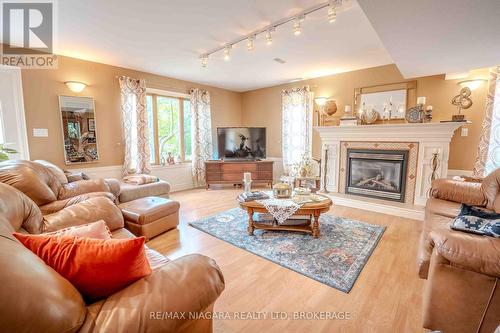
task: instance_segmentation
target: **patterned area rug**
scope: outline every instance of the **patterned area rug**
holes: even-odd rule
[[[246,228],[248,219],[247,212],[239,208],[235,208],[228,211],[190,223],[190,225],[213,236],[267,259],[282,266],[347,293],[351,290],[357,278],[379,241],[384,231],[385,227],[325,214],[320,217],[320,238],[314,239],[311,235],[297,232],[255,230],[254,236],[248,236]]]

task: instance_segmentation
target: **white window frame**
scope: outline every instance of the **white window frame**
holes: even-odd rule
[[[161,161],[158,132],[158,127],[157,104],[156,99],[158,96],[161,97],[174,98],[179,100],[179,123],[178,127],[180,150],[181,162],[190,162],[190,160],[186,160],[185,155],[184,128],[184,101],[190,101],[190,96],[189,94],[150,88],[146,88],[146,94],[152,96],[153,108],[153,124],[152,128],[154,129],[154,144],[155,154],[154,152],[155,159],[152,163],[152,165],[160,165]]]
[[[16,67],[0,65],[0,76],[7,79],[12,85],[12,95],[7,97],[8,101],[2,102],[0,95],[0,104],[4,103],[9,105],[0,105],[1,111],[0,115],[2,118],[3,134],[6,146],[14,149],[18,151],[18,154],[14,154],[11,158],[30,160],[28,141],[24,103],[21,70],[20,68]]]

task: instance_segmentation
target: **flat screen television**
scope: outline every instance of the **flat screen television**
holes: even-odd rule
[[[247,160],[264,159],[266,156],[266,128],[260,127],[221,127],[217,129],[218,154],[220,159],[236,159]]]

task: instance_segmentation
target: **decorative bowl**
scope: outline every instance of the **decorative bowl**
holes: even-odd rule
[[[276,198],[287,198],[291,197],[292,193],[292,189],[290,185],[286,183],[278,183],[273,186],[273,196]]]

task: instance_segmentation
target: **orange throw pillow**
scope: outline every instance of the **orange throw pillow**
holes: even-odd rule
[[[112,234],[104,220],[99,220],[99,221],[87,224],[65,228],[53,232],[45,233],[45,235],[56,236],[75,236],[79,237],[99,239],[108,240],[112,238]]]
[[[94,301],[109,296],[141,278],[150,274],[151,269],[145,254],[144,237],[132,239],[116,239],[104,240],[69,236],[29,235],[15,233],[13,235],[23,244],[56,271],[72,283],[84,297],[88,301]]]

